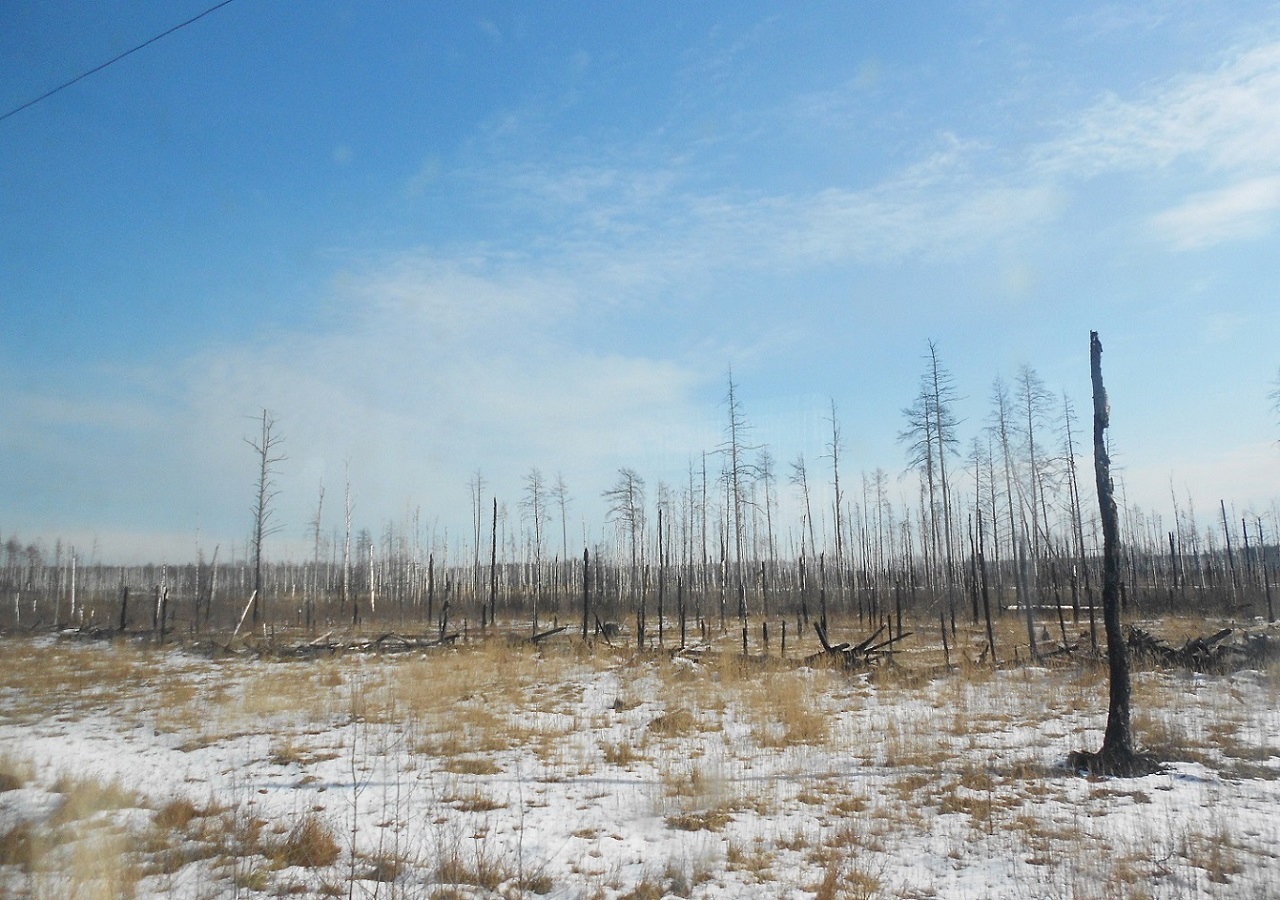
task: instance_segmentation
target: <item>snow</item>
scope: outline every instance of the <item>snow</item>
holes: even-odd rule
[[[1060,767],[1068,751],[1100,745],[1106,705],[1106,683],[1095,670],[1034,668],[944,675],[925,681],[811,670],[739,672],[721,662],[599,651],[462,649],[414,658],[355,657],[323,662],[214,661],[165,650],[61,642],[57,664],[89,674],[125,657],[131,673],[115,685],[70,678],[50,693],[9,681],[0,696],[0,762],[29,773],[22,787],[0,793],[0,834],[25,821],[48,829],[69,783],[121,786],[136,799],[84,817],[92,827],[66,831],[44,865],[0,865],[0,894],[54,897],[78,879],[105,877],[69,863],[93,834],[113,833],[137,898],[299,895],[412,896],[699,897],[931,897],[1274,896],[1280,889],[1275,856],[1280,843],[1280,717],[1274,672],[1197,676],[1147,672],[1135,676],[1135,730],[1172,759],[1160,775],[1091,781]],[[270,838],[237,855],[195,853],[209,834],[155,826],[156,811],[179,797],[220,814],[218,828],[249,834],[255,819]],[[324,867],[281,867],[262,849],[308,816],[319,817],[343,849],[337,862]],[[147,864],[165,843],[193,851],[168,872]],[[372,879],[378,860],[398,863],[394,881]]]

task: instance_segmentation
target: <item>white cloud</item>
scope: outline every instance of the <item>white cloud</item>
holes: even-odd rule
[[[1274,171],[1280,162],[1280,119],[1274,112],[1280,105],[1280,43],[1271,43],[1240,51],[1215,71],[1177,78],[1153,88],[1139,100],[1125,101],[1111,94],[1073,121],[1064,123],[1065,137],[1042,146],[1035,155],[1036,166],[1044,171],[1086,177],[1107,171],[1164,168],[1190,157],[1206,169],[1239,174]]]
[[[984,147],[943,134],[940,149],[883,183],[858,190],[835,186],[804,192],[770,193],[735,190],[695,191],[677,169],[636,171],[585,166],[558,173],[523,170],[505,182],[521,203],[538,210],[550,225],[540,240],[544,251],[555,256],[561,271],[581,276],[610,293],[633,291],[676,279],[705,278],[727,268],[789,270],[800,267],[895,262],[913,256],[947,258],[1022,234],[1031,226],[1052,220],[1062,205],[1062,193],[1051,185],[972,175],[973,159]]]
[[[179,413],[185,435],[174,444],[188,450],[185,466],[231,478],[249,459],[238,437],[250,427],[244,416],[265,405],[277,415],[290,459],[281,480],[282,519],[299,532],[321,478],[335,491],[348,457],[361,523],[397,520],[410,505],[457,522],[465,509],[468,474],[480,468],[502,498],[518,496],[520,475],[536,464],[548,472],[564,469],[572,487],[586,496],[585,511],[617,465],[664,462],[677,465],[698,445],[690,424],[701,418],[690,397],[707,373],[681,362],[574,342],[578,292],[560,276],[443,261],[414,254],[341,280],[337,299],[347,305],[327,332],[271,335],[252,347],[217,347],[190,360],[181,378],[188,391],[187,408]]]
[[[1240,182],[1219,190],[1204,192],[1193,195],[1180,205],[1152,216],[1151,224],[1156,233],[1179,249],[1197,249],[1229,241],[1259,237],[1270,231],[1276,211],[1280,209],[1280,174]]]

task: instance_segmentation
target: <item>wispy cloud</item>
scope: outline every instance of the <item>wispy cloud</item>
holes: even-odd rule
[[[540,246],[566,268],[590,270],[592,279],[613,278],[617,287],[677,278],[698,278],[725,268],[787,271],[802,267],[895,263],[911,257],[947,258],[1025,233],[1027,227],[1053,219],[1062,205],[1061,193],[1051,184],[974,173],[975,159],[985,148],[942,134],[939,149],[878,184],[859,189],[833,186],[807,191],[696,190],[678,169],[638,169],[587,167],[558,171],[525,169],[507,180],[507,191],[553,226],[540,239]]]
[[[1061,123],[1063,138],[1045,143],[1034,155],[1038,167],[1046,171],[1084,177],[1117,170],[1130,171],[1166,167],[1190,158],[1210,170],[1233,173],[1274,170],[1280,162],[1280,120],[1274,113],[1280,105],[1280,43],[1271,43],[1238,52],[1215,71],[1180,77],[1151,87],[1145,96],[1129,100],[1110,95],[1075,119]]]
[[[1180,249],[1197,249],[1229,241],[1259,237],[1269,232],[1274,224],[1275,214],[1280,208],[1280,174],[1251,179],[1217,190],[1194,194],[1175,207],[1152,216],[1151,224],[1156,234]]]
[[[465,506],[467,473],[481,468],[505,497],[518,495],[520,475],[534,464],[573,472],[571,487],[594,496],[618,464],[669,456],[677,462],[697,444],[695,393],[709,374],[694,364],[573,341],[579,292],[560,275],[437,259],[419,251],[345,274],[335,289],[336,312],[326,332],[271,335],[253,346],[215,347],[190,359],[180,378],[187,397],[178,417],[186,431],[201,430],[204,444],[193,434],[175,443],[196,448],[184,463],[199,471],[230,472],[245,453],[236,436],[247,428],[243,415],[265,406],[277,413],[291,453],[284,520],[301,523],[320,480],[332,485],[341,479],[343,460],[350,458],[362,516],[375,521],[402,515],[407,504],[454,513]]]
[[[1064,137],[1044,143],[1034,154],[1034,168],[1053,178],[1088,179],[1106,173],[1130,173],[1157,183],[1167,174],[1166,186],[1178,183],[1201,187],[1148,218],[1153,233],[1177,250],[1193,250],[1229,241],[1255,238],[1272,230],[1280,207],[1280,65],[1280,41],[1238,51],[1215,70],[1177,78],[1151,87],[1142,98],[1130,99],[1109,96],[1063,127]]]

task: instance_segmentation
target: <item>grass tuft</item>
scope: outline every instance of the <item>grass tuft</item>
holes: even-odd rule
[[[314,814],[308,814],[292,828],[274,855],[274,859],[279,865],[314,868],[332,865],[340,857],[341,850],[332,830]]]

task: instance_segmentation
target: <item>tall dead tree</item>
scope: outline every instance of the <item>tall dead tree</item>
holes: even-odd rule
[[[789,482],[799,488],[804,507],[804,520],[807,525],[809,539],[808,550],[811,554],[816,552],[816,533],[813,518],[810,499],[810,492],[805,461],[802,453],[791,463],[792,473]],[[802,559],[805,555],[804,543],[805,529],[802,522],[801,535],[802,546],[800,555]]]
[[[1082,589],[1089,603],[1092,641],[1096,647],[1096,634],[1094,634],[1092,612],[1093,608],[1092,591],[1083,531],[1083,513],[1077,477],[1075,444],[1071,425],[1075,418],[1073,408],[1064,391],[1063,398],[1064,446],[1067,469],[1069,511],[1076,545],[1077,575],[1072,579],[1073,593],[1073,617],[1078,621],[1080,612],[1079,597]]]
[[[1017,559],[1017,543],[1018,521],[1015,515],[1014,500],[1015,496],[1014,457],[1011,440],[1013,407],[1008,384],[998,375],[992,386],[992,410],[988,420],[988,430],[1000,446],[1003,466],[1005,499],[1008,515],[1007,519],[1008,541],[1008,558],[1012,561]],[[997,561],[999,554],[999,537],[998,518],[993,515],[993,541],[997,548],[996,553]],[[998,591],[1003,601],[1003,569],[997,565]],[[1019,605],[1029,602],[1020,587],[1017,598]]]
[[[835,399],[831,398],[831,414],[829,420],[831,427],[831,442],[827,445],[828,455],[832,465],[833,489],[833,516],[837,573],[841,570],[843,556],[842,520],[841,511],[843,500],[839,477],[839,462],[840,452],[843,447],[841,433],[838,423]]]
[[[912,405],[902,410],[908,424],[898,435],[898,441],[908,447],[909,469],[917,470],[927,491],[929,536],[935,567],[942,563],[941,580],[945,586],[953,634],[955,629],[955,573],[951,489],[946,462],[948,455],[956,454],[958,421],[953,410],[953,403],[957,399],[952,376],[939,361],[936,342],[929,341],[928,367],[921,379],[919,392]]]
[[[316,512],[310,524],[313,538],[312,589],[305,601],[306,611],[306,623],[308,628],[313,628],[315,624],[316,600],[321,591],[321,579],[322,521],[323,504],[325,491],[322,481],[319,488]]]
[[[257,440],[245,438],[245,442],[254,449],[258,462],[258,475],[252,512],[254,522],[251,542],[254,564],[254,600],[252,606],[252,622],[256,625],[260,618],[260,606],[262,602],[262,551],[265,538],[279,531],[280,525],[271,523],[275,512],[274,501],[278,493],[274,480],[276,464],[286,459],[279,449],[283,439],[275,430],[275,418],[264,408],[261,417],[261,434]]]
[[[729,523],[733,530],[734,560],[738,591],[744,588],[744,547],[745,509],[748,504],[745,484],[757,475],[755,466],[747,462],[746,454],[761,449],[759,445],[748,444],[746,439],[750,428],[744,415],[731,369],[728,376],[728,389],[725,401],[729,418],[724,430],[725,440],[720,449],[724,459],[723,477],[725,486]]]
[[[641,568],[639,556],[640,540],[644,527],[645,484],[643,479],[634,469],[623,467],[618,469],[618,477],[614,485],[602,495],[608,506],[606,520],[614,522],[620,532],[625,532],[629,539],[630,557],[629,582],[637,615],[638,631],[642,630],[644,618],[643,595],[643,584],[636,600],[635,585],[640,579]]]
[[[1151,768],[1134,752],[1130,722],[1131,690],[1129,654],[1120,623],[1120,583],[1121,569],[1118,513],[1104,432],[1109,424],[1109,404],[1103,382],[1101,364],[1102,345],[1096,332],[1091,332],[1090,349],[1093,404],[1095,474],[1103,536],[1103,577],[1102,592],[1109,672],[1109,710],[1102,748],[1096,753],[1081,751],[1070,754],[1069,761],[1072,767],[1095,774],[1129,776],[1147,773]]]
[[[567,546],[567,506],[570,501],[569,490],[561,472],[557,472],[549,493],[549,497],[559,509],[562,529],[562,551],[560,557],[563,561],[564,583],[566,590],[569,588],[571,569]]]
[[[532,589],[533,596],[532,627],[533,633],[537,634],[540,608],[542,551],[547,495],[545,480],[540,470],[534,466],[525,477],[525,492],[520,502],[520,508],[531,521],[533,529],[533,558]]]
[[[473,532],[473,594],[480,603],[481,609],[485,609],[485,604],[481,597],[481,538],[483,511],[482,494],[486,485],[478,468],[473,474],[469,482],[472,500]]]

